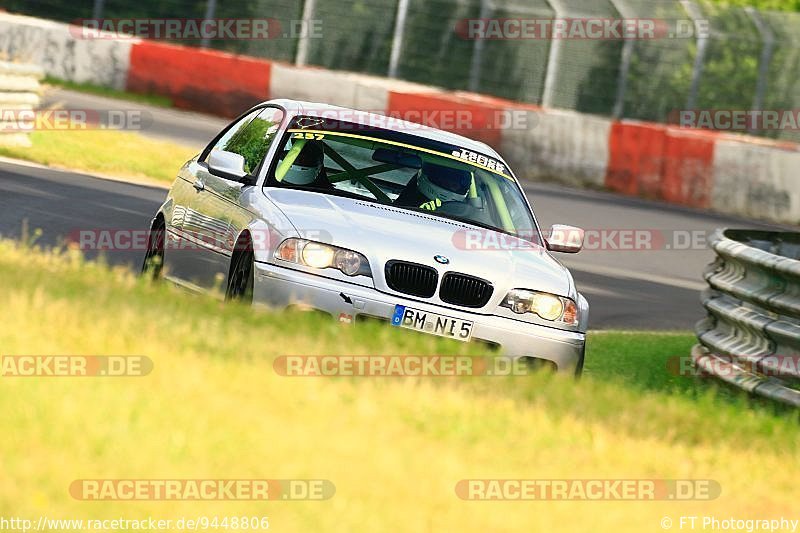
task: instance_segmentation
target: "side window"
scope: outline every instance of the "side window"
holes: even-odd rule
[[[221,138],[217,140],[211,148],[205,155],[202,161],[206,161],[211,151],[218,150],[224,150],[224,148],[230,141],[233,136],[240,130],[246,127],[262,110],[256,110],[244,117],[230,127]]]
[[[280,109],[268,107],[258,111],[254,116],[249,116],[242,120],[240,125],[235,126],[224,135],[213,149],[237,153],[245,158],[245,170],[251,174],[257,171],[278,131],[284,114]]]

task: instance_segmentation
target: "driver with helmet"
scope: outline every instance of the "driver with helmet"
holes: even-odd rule
[[[283,177],[281,181],[294,185],[313,187],[321,187],[325,188],[330,187],[324,165],[324,149],[321,141],[307,141],[300,147],[300,151]],[[287,158],[290,157],[287,153]]]
[[[397,199],[395,204],[434,211],[447,202],[465,202],[467,198],[472,181],[471,173],[465,170],[457,169],[429,163],[425,163],[420,170]]]

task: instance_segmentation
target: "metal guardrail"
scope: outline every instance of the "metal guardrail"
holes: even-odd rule
[[[718,257],[704,272],[704,278],[710,287],[702,293],[702,302],[708,316],[695,326],[699,343],[692,351],[692,358],[698,369],[751,393],[799,407],[800,401],[800,233],[739,230],[716,230],[709,242]]]
[[[800,97],[794,82],[800,75],[800,13],[792,12],[792,2],[725,2],[702,0],[335,0],[141,0],[137,1],[101,0],[73,2],[58,0],[0,0],[0,6],[8,11],[67,22],[91,18],[111,23],[128,19],[161,17],[191,19],[260,19],[266,16],[281,23],[283,37],[264,39],[182,39],[181,43],[333,70],[392,77],[416,83],[485,94],[511,100],[592,114],[652,122],[674,122],[678,110],[792,110],[800,107]],[[581,38],[587,22],[615,20],[653,22],[658,29],[650,38]],[[578,23],[571,38],[550,38],[548,32],[522,30],[520,38],[512,31],[492,30],[471,35],[467,30],[474,21],[486,29],[499,27],[510,21],[530,21],[536,25],[570,20]],[[756,128],[753,134],[800,142],[800,133],[794,127]],[[785,5],[788,10],[776,12],[725,4]],[[66,65],[54,65],[52,75],[70,72]],[[61,36],[50,41],[59,48],[67,45]],[[30,32],[16,34],[30,43]],[[5,41],[11,44],[19,38],[10,35]],[[0,51],[5,36],[0,29]]]
[[[0,61],[0,145],[7,146],[30,146],[30,142],[27,132],[33,125],[33,114],[28,112],[34,110],[39,106],[41,89],[39,81],[45,76],[43,70],[35,65],[10,63]]]

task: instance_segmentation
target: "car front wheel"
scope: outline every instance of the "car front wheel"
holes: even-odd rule
[[[243,250],[237,251],[232,258],[231,267],[226,294],[226,300],[234,300],[249,304],[253,299],[254,275],[254,255],[250,247],[247,247]]]
[[[147,249],[142,268],[142,275],[150,278],[153,280],[157,280],[161,278],[164,262],[164,256],[166,232],[164,221],[160,218],[153,224],[148,240]]]

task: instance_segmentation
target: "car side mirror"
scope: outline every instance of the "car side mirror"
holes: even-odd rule
[[[208,163],[209,173],[222,178],[243,183],[247,185],[253,185],[255,181],[245,169],[245,161],[244,157],[236,153],[219,150],[213,150],[209,156]]]
[[[548,236],[545,240],[548,250],[555,252],[574,254],[580,252],[582,248],[585,234],[584,230],[573,226],[556,224],[552,226]]]

